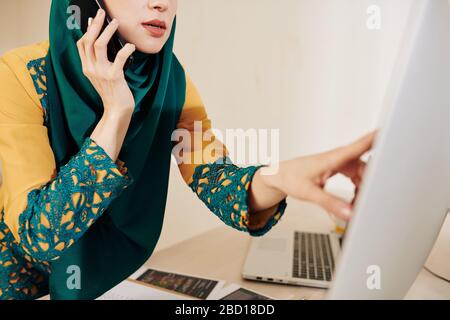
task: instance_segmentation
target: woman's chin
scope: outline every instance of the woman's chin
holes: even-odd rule
[[[143,53],[150,54],[154,54],[158,53],[162,50],[163,46],[163,44],[151,44],[145,43],[147,44],[135,44],[137,50]]]

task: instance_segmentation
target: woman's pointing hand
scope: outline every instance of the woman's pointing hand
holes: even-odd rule
[[[268,171],[277,173],[264,175],[262,169],[258,170],[252,183],[252,190],[250,200],[250,207],[257,212],[269,208],[287,196],[317,204],[340,219],[349,220],[353,207],[353,202],[349,203],[324,190],[326,182],[336,174],[340,173],[350,178],[358,191],[365,171],[366,163],[360,158],[372,148],[376,134],[373,132],[346,146],[315,155],[298,158],[282,162],[275,168],[268,167]]]

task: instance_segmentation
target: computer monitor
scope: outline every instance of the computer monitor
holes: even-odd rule
[[[407,293],[427,259],[444,221],[450,201],[450,9],[448,0],[416,0],[413,4],[411,15],[406,31],[405,41],[399,57],[386,103],[387,115],[382,124],[355,208],[355,214],[349,226],[343,246],[343,250],[337,264],[335,279],[328,294],[328,299],[402,299]]]

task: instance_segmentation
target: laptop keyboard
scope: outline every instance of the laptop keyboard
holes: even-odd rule
[[[334,259],[331,247],[330,236],[326,234],[307,233],[301,232],[294,232],[294,250],[293,273],[293,277],[313,280],[330,281],[332,280],[332,273],[334,269]]]

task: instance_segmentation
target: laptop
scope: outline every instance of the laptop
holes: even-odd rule
[[[318,233],[292,230],[288,232],[274,228],[266,236],[253,239],[250,247],[242,273],[245,279],[276,283],[315,287],[322,288],[328,288],[333,279],[333,274],[336,262],[340,252],[340,247],[343,236],[336,233]]]

